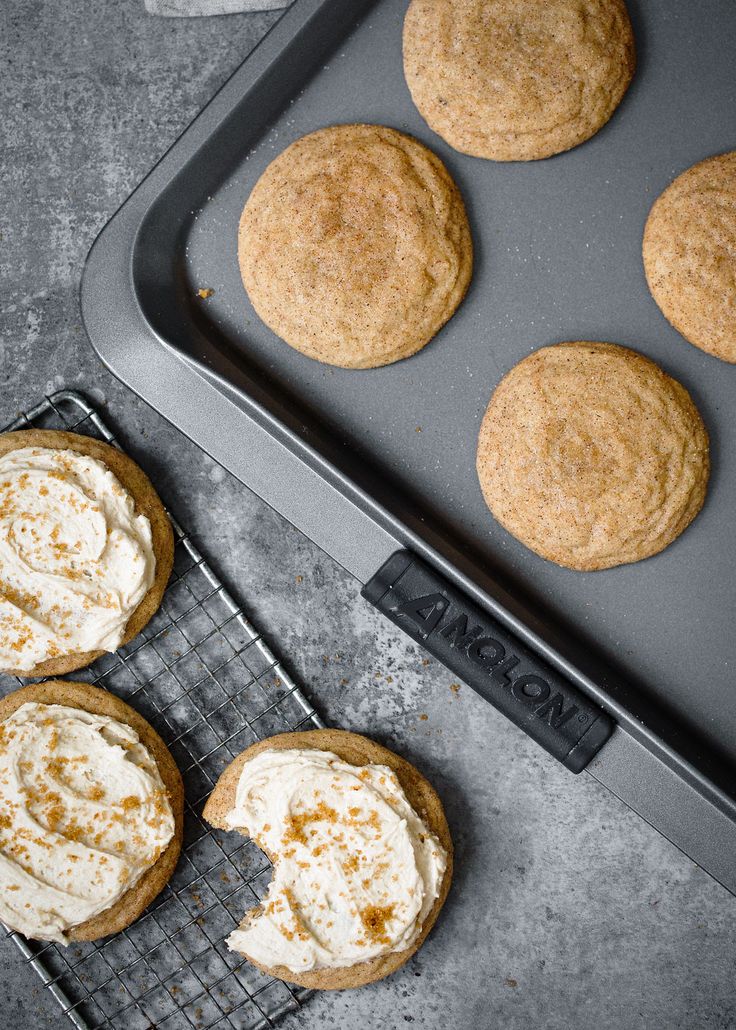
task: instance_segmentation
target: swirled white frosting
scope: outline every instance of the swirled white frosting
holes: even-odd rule
[[[65,706],[25,703],[0,725],[0,920],[29,937],[66,943],[66,931],[111,907],[153,865],[174,835],[174,817],[155,761],[132,728],[113,719]]]
[[[135,514],[133,499],[103,463],[76,451],[39,448],[20,448],[0,455],[0,668],[26,672],[42,661],[68,654],[98,650],[113,651],[120,645],[128,620],[154,581],[155,566],[150,523],[145,516]]]
[[[263,904],[247,913],[242,925],[227,938],[229,947],[269,967],[281,965],[295,972],[348,966],[383,954],[404,950],[415,941],[440,889],[447,862],[445,850],[410,805],[393,771],[382,765],[354,766],[323,750],[265,750],[244,765],[237,789],[235,806],[227,817],[227,825],[247,831],[275,860],[273,877]]]

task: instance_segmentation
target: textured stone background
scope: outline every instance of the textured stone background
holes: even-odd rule
[[[98,404],[159,487],[330,721],[374,736],[412,758],[436,783],[445,801],[457,848],[457,879],[444,916],[419,957],[391,980],[357,992],[319,996],[285,1027],[464,1027],[561,1030],[693,1030],[736,1026],[736,904],[730,895],[590,779],[570,777],[468,690],[450,691],[451,677],[436,665],[423,666],[420,654],[359,600],[355,582],[285,522],[108,375],[87,343],[79,317],[77,290],[84,257],[97,232],[144,174],[275,20],[272,14],[201,20],[156,20],[144,15],[141,0],[6,0],[0,7],[3,110],[0,197],[2,332],[0,424],[45,393],[65,385],[83,389]],[[58,1009],[9,942],[0,945],[2,1024],[22,1030],[59,1027]]]

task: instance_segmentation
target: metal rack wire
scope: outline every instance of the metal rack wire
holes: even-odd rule
[[[224,767],[249,744],[276,732],[323,725],[315,711],[180,526],[173,520],[176,538],[174,570],[160,610],[137,639],[72,676],[108,689],[133,705],[162,735],[178,764],[185,785],[185,822],[182,855],[172,880],[143,916],[121,933],[98,942],[63,946],[30,942],[15,932],[7,933],[78,1030],[105,1028],[176,1030],[182,1028],[252,1030],[273,1026],[278,1017],[297,1008],[311,992],[291,987],[258,971],[226,947],[225,939],[246,911],[262,897],[270,879],[270,863],[256,845],[237,834],[213,830],[200,818],[203,804]],[[93,435],[117,446],[117,441],[93,407],[76,392],[60,390],[3,429],[52,428]]]

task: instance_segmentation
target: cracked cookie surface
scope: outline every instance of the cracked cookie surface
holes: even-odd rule
[[[676,178],[654,203],[647,221],[643,243],[643,258],[646,277],[652,296],[666,318],[690,343],[725,361],[736,363],[736,151],[709,158],[693,166]]]
[[[387,127],[372,125],[338,125],[319,130],[294,142],[268,166],[251,193],[241,217],[238,246],[241,276],[256,313],[283,341],[315,360],[347,368],[375,368],[407,357],[422,349],[453,314],[468,289],[472,270],[472,242],[464,205],[457,187],[439,158],[415,139]]]
[[[709,475],[708,434],[687,390],[643,355],[612,343],[568,342],[537,350],[510,370],[494,392],[480,429],[476,468],[485,500],[496,519],[521,542],[543,557],[571,569],[590,571],[642,560],[664,549],[685,529],[703,506]]]
[[[475,156],[501,161],[541,159],[571,149],[594,135],[611,117],[628,87],[635,69],[635,46],[629,16],[623,0],[412,0],[405,19],[403,42],[405,77],[415,105],[430,127],[457,150]]]

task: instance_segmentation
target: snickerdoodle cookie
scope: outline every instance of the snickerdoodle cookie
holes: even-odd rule
[[[106,651],[113,651],[137,635],[158,609],[171,572],[174,546],[172,529],[163,505],[148,478],[128,456],[109,444],[87,436],[61,431],[30,429],[0,435],[0,670],[26,677],[61,675],[88,665]]]
[[[539,349],[512,368],[495,390],[482,423],[478,444],[477,469],[485,501],[500,523],[534,552],[563,566],[582,571],[602,569],[643,559],[664,549],[688,526],[703,505],[709,474],[708,434],[687,390],[648,359],[631,349],[608,343],[570,342]]]
[[[501,161],[541,159],[571,149],[594,135],[610,119],[632,79],[635,66],[634,37],[624,0],[412,0],[405,18],[403,44],[405,75],[414,103],[431,128],[456,149],[470,155]]]
[[[327,127],[295,141],[268,166],[251,193],[241,217],[238,244],[240,268],[245,288],[256,312],[271,329],[294,348],[319,361],[352,369],[381,366],[410,356],[425,346],[455,311],[467,290],[472,270],[472,242],[463,202],[457,187],[439,158],[411,137],[384,126],[356,124]]]
[[[643,241],[643,255],[646,278],[653,297],[667,319],[688,341],[705,351],[728,362],[736,363],[736,151],[706,159],[680,174],[654,203],[647,221]]]
[[[165,744],[145,719],[118,698],[98,687],[64,680],[51,680],[19,689],[0,700],[0,920],[31,938],[65,943],[94,940],[119,931],[132,923],[163,889],[174,871],[181,847],[183,827],[183,788],[180,774]]]
[[[213,826],[249,833],[274,861],[274,876],[262,905],[247,912],[240,926],[228,937],[228,944],[270,975],[311,988],[330,989],[357,987],[385,977],[402,966],[424,942],[447,896],[452,876],[452,842],[440,799],[428,781],[411,764],[370,739],[341,730],[317,730],[276,735],[247,748],[223,773],[203,812]]]

